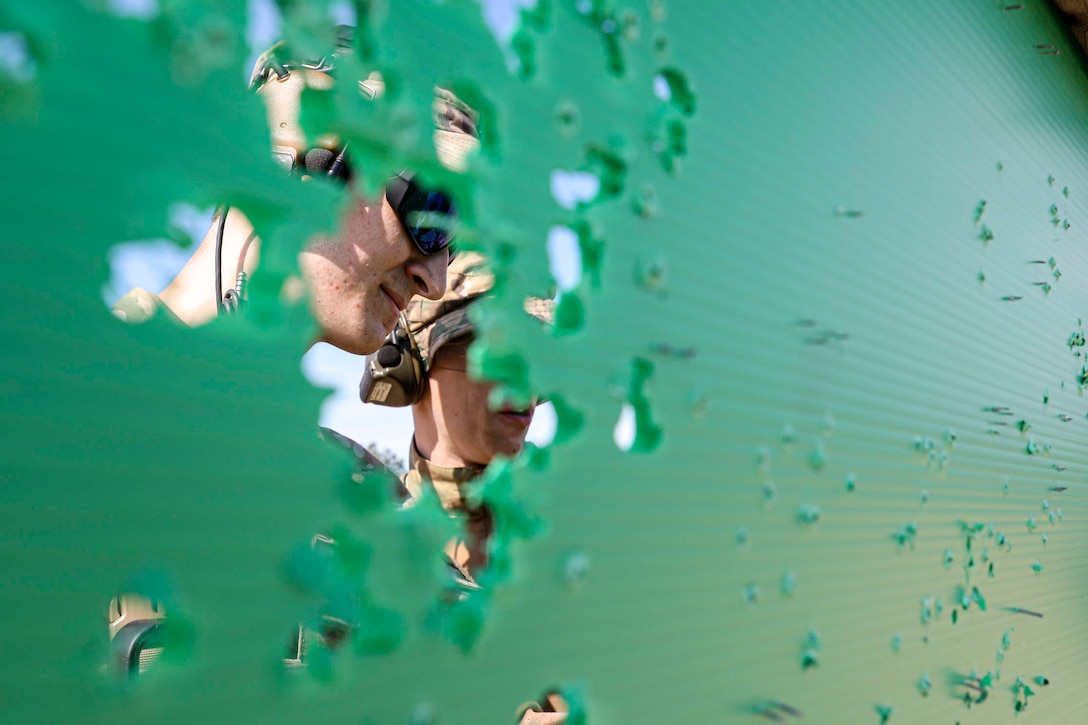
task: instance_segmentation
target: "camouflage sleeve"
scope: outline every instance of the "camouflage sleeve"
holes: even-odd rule
[[[378,458],[361,444],[338,432],[322,426],[318,432],[324,440],[350,453],[359,467],[359,472],[363,477],[374,476],[380,476],[388,478],[391,484],[394,497],[402,502],[411,497],[400,478]]]
[[[171,321],[182,324],[180,319],[162,301],[157,295],[141,288],[134,288],[118,300],[111,308],[112,313],[121,320],[129,323],[136,324],[144,323],[160,312],[168,317]]]

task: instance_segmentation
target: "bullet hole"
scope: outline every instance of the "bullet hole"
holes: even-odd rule
[[[585,150],[584,170],[590,172],[599,179],[599,190],[595,198],[603,201],[617,198],[621,195],[625,187],[628,168],[627,164],[617,151],[598,144],[588,144]]]
[[[1037,560],[1032,564],[1031,568],[1036,574],[1040,573],[1044,570],[1044,566]]]
[[[801,665],[803,670],[808,670],[820,665],[819,651],[822,649],[822,643],[817,632],[814,628],[810,628],[807,632],[802,645]]]
[[[880,719],[880,725],[886,725],[894,712],[894,707],[889,705],[881,704],[873,706]]]
[[[765,475],[769,474],[771,465],[771,453],[770,448],[763,446],[758,449],[756,457],[757,465],[757,469],[760,474]]]
[[[649,144],[652,152],[656,154],[663,170],[670,175],[675,175],[679,169],[680,160],[687,155],[687,127],[683,120],[670,117],[666,114],[661,116],[657,123],[651,127],[647,134]]]
[[[1034,514],[1029,514],[1029,518],[1026,522],[1026,527],[1029,532],[1036,530],[1036,524]]]
[[[710,397],[706,394],[698,391],[692,391],[687,397],[687,401],[692,417],[696,419],[701,419],[705,418]]]
[[[810,526],[815,524],[819,521],[821,514],[820,506],[813,504],[802,504],[797,511],[796,517],[797,521],[801,524]]]
[[[1022,677],[1018,676],[1015,682],[1013,689],[1015,698],[1014,709],[1018,713],[1026,710],[1029,698],[1036,693],[1023,681]]]
[[[685,74],[681,71],[672,67],[667,67],[660,70],[654,78],[655,90],[660,84],[663,86],[664,96],[659,92],[658,97],[667,102],[685,117],[690,117],[694,114],[696,105],[696,97]]]
[[[762,486],[762,492],[764,503],[765,505],[769,506],[773,504],[777,497],[777,486],[771,481],[765,481]]]
[[[822,441],[817,440],[813,449],[809,457],[809,462],[810,466],[814,472],[819,472],[823,470],[827,463],[827,454]]]
[[[820,662],[819,654],[815,651],[811,650],[807,650],[802,654],[801,661],[801,666],[802,670],[808,670],[819,666]]]
[[[913,522],[900,526],[898,530],[892,537],[896,542],[897,546],[900,550],[906,546],[910,546],[911,550],[914,550],[917,533],[917,524]]]
[[[988,244],[990,242],[994,239],[994,234],[987,225],[983,224],[980,229],[978,237],[984,244]]]
[[[636,215],[643,219],[649,220],[657,217],[660,211],[660,206],[656,190],[652,184],[646,183],[641,186],[633,196],[632,201],[632,209]]]
[[[657,32],[652,41],[652,46],[655,57],[659,62],[665,61],[669,56],[671,48],[667,35],[662,32]]]
[[[604,246],[604,241],[597,236],[588,222],[579,219],[567,226],[576,234],[579,248],[579,258],[580,280],[582,274],[587,275],[592,289],[600,289],[600,277],[603,260]]]
[[[757,603],[759,598],[759,588],[753,583],[746,586],[743,591],[743,598],[746,603],[751,604]]]
[[[836,428],[836,423],[834,417],[829,413],[825,413],[820,423],[820,429],[825,438],[830,438],[834,435]]]
[[[946,549],[943,555],[943,561],[945,568],[950,567],[954,561],[954,552],[950,549]]]
[[[923,673],[917,684],[920,694],[924,697],[928,697],[929,694],[932,688],[932,683],[928,673]]]
[[[621,32],[624,40],[629,43],[635,43],[639,41],[641,37],[641,24],[638,15],[635,11],[628,9],[621,14],[620,21]]]
[[[891,643],[892,651],[896,653],[900,652],[902,648],[902,638],[901,634],[897,632],[893,636]]]
[[[840,205],[834,209],[834,214],[836,217],[853,219],[861,218],[865,212],[859,209],[850,209]]]
[[[555,336],[560,337],[575,333],[583,328],[585,321],[585,304],[577,291],[570,291],[565,293],[560,293],[555,307],[552,331]]]
[[[571,137],[577,133],[580,123],[580,112],[576,104],[568,100],[560,100],[557,104],[554,113],[554,122],[557,129],[560,134],[567,137]]]
[[[569,171],[561,169],[555,169],[550,176],[550,187],[553,198],[562,209],[572,210],[590,204],[599,197],[601,189],[601,180],[599,176],[593,173],[584,171]]]
[[[582,264],[581,251],[577,234],[567,226],[553,226],[548,231],[546,245],[549,261],[549,271],[560,292],[564,293],[574,290],[580,285],[582,278]]]
[[[752,708],[752,712],[775,722],[786,722],[786,717],[790,717],[800,719],[804,717],[803,713],[798,709],[788,704],[781,701],[771,701],[758,704]]]
[[[654,422],[650,403],[645,388],[654,371],[654,367],[652,363],[642,358],[634,358],[622,375],[625,379],[620,381],[616,387],[625,396],[626,400],[614,430],[614,440],[619,448],[625,452],[646,453],[655,450],[662,440],[663,430]]]
[[[986,200],[980,200],[978,204],[975,209],[974,216],[974,222],[976,226],[978,226],[985,212],[986,207],[987,203]]]
[[[851,473],[846,475],[844,482],[845,488],[847,492],[854,492],[856,489],[856,478],[855,474]]]
[[[788,446],[792,445],[795,442],[796,438],[792,425],[786,424],[783,428],[780,439],[783,445]]]
[[[928,503],[929,499],[929,493],[927,489],[923,489],[921,493],[921,503],[924,505]]]
[[[663,298],[666,294],[666,286],[668,279],[668,271],[667,262],[664,256],[659,254],[636,262],[634,273],[634,280],[637,287],[643,291]]]
[[[739,548],[746,548],[749,542],[750,533],[747,527],[739,527],[736,532],[736,543]]]
[[[563,558],[562,569],[563,580],[566,587],[571,590],[576,590],[581,588],[588,576],[590,569],[590,562],[588,556],[584,553],[580,551],[574,551],[569,553]]]
[[[931,438],[919,436],[916,436],[912,442],[913,449],[918,452],[926,452],[935,450],[936,446],[935,442]]]
[[[934,617],[934,603],[932,598],[926,598],[921,601],[921,606],[920,619],[922,624],[928,624]]]
[[[662,356],[683,360],[689,360],[695,357],[699,351],[694,347],[680,347],[668,342],[652,343],[649,348],[652,352]]]
[[[538,416],[545,416],[549,410],[554,416],[554,430],[548,440],[533,440],[539,445],[561,444],[570,440],[579,433],[584,423],[584,415],[577,409],[568,403],[561,394],[551,394],[547,403],[538,408]]]
[[[796,580],[793,572],[788,572],[783,576],[781,588],[783,596],[792,596],[796,588]]]

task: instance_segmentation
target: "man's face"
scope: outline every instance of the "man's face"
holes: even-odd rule
[[[447,343],[440,348],[432,361],[427,384],[432,414],[438,430],[439,444],[467,464],[488,465],[497,454],[514,458],[522,449],[535,407],[535,400],[528,408],[516,409],[508,405],[494,411],[488,408],[488,397],[494,385],[471,378],[467,372],[466,354],[470,339],[462,338]]]
[[[424,256],[410,239],[386,199],[368,200],[357,196],[350,210],[342,220],[336,237],[314,238],[299,257],[299,265],[310,290],[312,312],[321,330],[321,339],[352,353],[367,354],[376,351],[395,324],[398,315],[415,293],[431,299],[439,299],[445,293],[448,252]],[[324,91],[332,87],[333,79],[325,73],[309,70],[292,72],[285,80],[271,79],[261,87],[260,94],[266,103],[273,144],[291,148],[302,155],[310,148],[307,138],[298,122],[301,96],[305,89]]]
[[[310,290],[312,312],[322,332],[322,340],[352,353],[369,355],[378,349],[412,296],[417,294],[430,299],[438,299],[445,293],[448,251],[426,256],[414,246],[385,197],[376,202],[358,197],[341,224],[338,237],[314,239],[299,256],[299,264]]]

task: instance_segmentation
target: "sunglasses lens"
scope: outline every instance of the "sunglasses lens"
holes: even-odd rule
[[[419,248],[425,254],[435,254],[449,246],[457,216],[456,210],[451,200],[444,193],[436,191],[424,191],[412,187],[401,206],[400,217]]]
[[[390,178],[386,185],[387,196],[403,226],[420,251],[427,255],[435,254],[450,246],[457,222],[457,210],[449,196],[442,192],[421,190],[405,174]]]

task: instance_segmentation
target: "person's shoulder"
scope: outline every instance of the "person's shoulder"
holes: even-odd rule
[[[377,476],[389,480],[395,499],[403,506],[405,501],[413,498],[404,483],[404,477],[398,477],[395,472],[364,446],[351,438],[330,428],[321,426],[319,430],[320,437],[333,446],[349,453],[354,460],[357,467],[358,483],[370,476]]]
[[[133,288],[116,302],[111,309],[112,313],[121,320],[130,323],[143,323],[150,319],[160,312],[173,321],[180,322],[179,318],[170,310],[158,295],[141,288]]]
[[[332,429],[322,426],[319,430],[319,435],[328,442],[344,449],[352,454],[365,472],[378,471],[388,471],[387,466],[364,446],[351,438]]]

